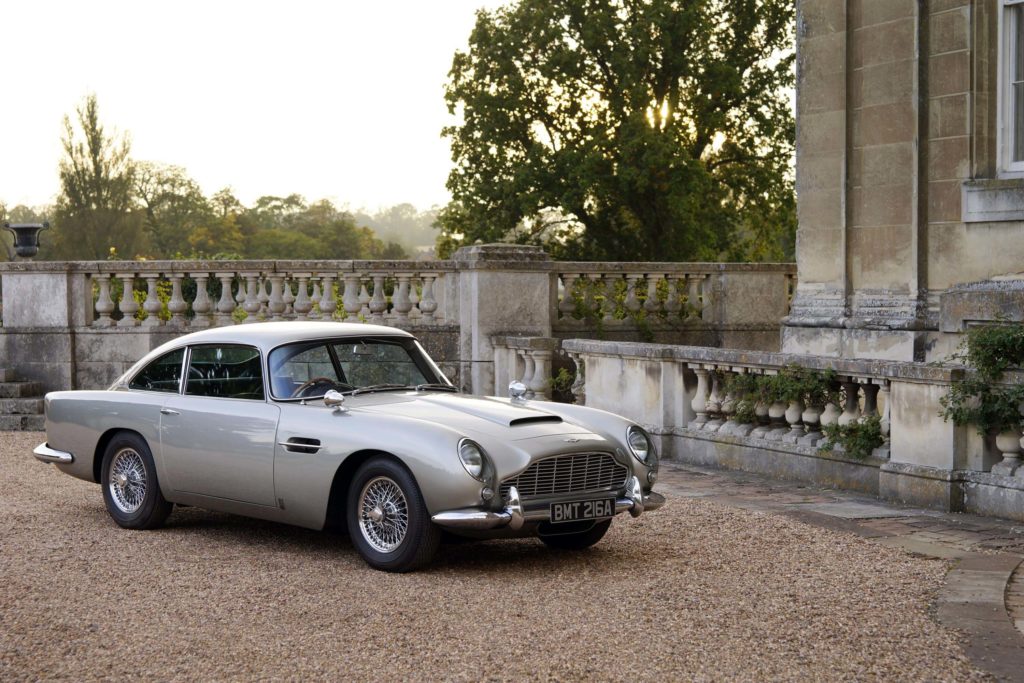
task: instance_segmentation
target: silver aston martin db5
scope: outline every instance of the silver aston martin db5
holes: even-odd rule
[[[397,329],[366,324],[273,322],[205,330],[182,336],[150,352],[105,391],[61,391],[46,395],[46,442],[35,449],[35,457],[73,476],[100,484],[106,508],[118,525],[136,530],[159,527],[178,503],[312,528],[346,527],[358,552],[373,568],[405,572],[430,561],[444,532],[471,538],[535,536],[556,549],[585,549],[602,539],[615,515],[628,511],[634,516],[661,506],[665,498],[651,490],[658,474],[658,457],[650,437],[640,426],[614,414],[574,405],[524,399],[522,385],[512,385],[509,398],[466,396],[450,383],[413,336]]]

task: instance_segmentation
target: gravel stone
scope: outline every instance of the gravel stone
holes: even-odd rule
[[[163,530],[134,532],[119,529],[106,514],[98,486],[71,478],[31,458],[31,448],[44,439],[42,433],[0,433],[0,680],[154,679],[171,681],[268,679],[531,680],[982,680],[959,648],[956,634],[938,625],[928,609],[948,567],[944,562],[916,557],[850,535],[816,528],[772,514],[744,511],[699,499],[671,499],[663,509],[637,519],[620,515],[602,543],[583,553],[554,552],[534,539],[443,545],[433,565],[407,576],[368,569],[345,536],[310,531],[191,508],[177,508]]]

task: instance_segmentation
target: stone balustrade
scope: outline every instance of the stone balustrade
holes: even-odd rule
[[[1018,431],[982,436],[970,425],[959,426],[943,420],[941,400],[953,382],[964,378],[965,368],[878,360],[862,360],[713,348],[574,339],[563,342],[563,350],[572,357],[585,381],[585,404],[630,416],[659,438],[664,455],[692,463],[740,469],[868,492],[900,502],[1024,519],[1024,469],[1020,465],[1023,445]],[[820,371],[832,370],[841,389],[842,401],[811,407],[797,401],[754,406],[753,417],[741,422],[736,397],[729,394],[729,377],[745,374],[776,374],[793,365]],[[824,453],[826,425],[849,425],[875,415],[883,443],[866,458],[855,458],[838,447]],[[1009,382],[1023,382],[1024,373],[1010,374]]]
[[[526,397],[530,399],[547,400],[551,399],[551,381],[553,356],[560,344],[557,338],[541,337],[494,336],[491,341],[494,349],[494,370],[495,382],[493,394],[497,396],[507,396],[509,383],[516,381],[521,382],[527,389]]]

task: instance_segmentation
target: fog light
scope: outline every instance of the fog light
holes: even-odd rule
[[[488,487],[481,488],[480,496],[482,500],[487,501],[491,500],[493,498],[494,492],[492,488]]]
[[[648,472],[647,477],[648,483],[652,485],[656,483],[657,477],[657,471],[652,470]]]

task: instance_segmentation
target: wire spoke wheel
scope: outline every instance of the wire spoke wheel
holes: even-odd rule
[[[126,447],[118,450],[111,461],[109,479],[109,491],[113,502],[120,511],[129,514],[135,513],[142,505],[145,500],[148,483],[145,465],[141,456],[134,448]]]
[[[390,553],[395,551],[404,541],[409,529],[409,508],[406,497],[398,484],[389,477],[379,476],[367,482],[362,489],[358,501],[359,528],[363,537],[370,546],[381,553]]]

